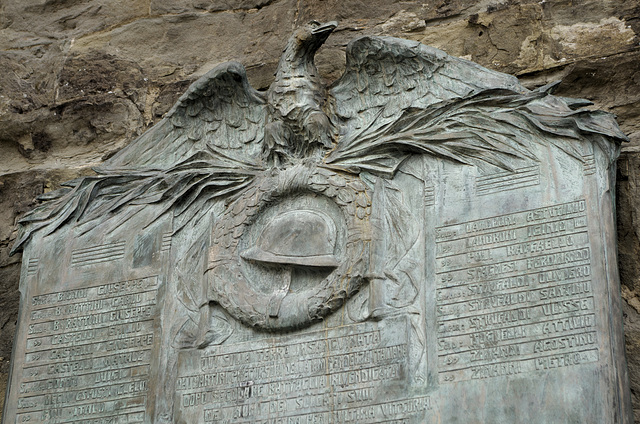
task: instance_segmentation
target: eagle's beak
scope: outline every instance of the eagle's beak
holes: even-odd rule
[[[326,23],[315,29],[312,32],[314,35],[329,34],[337,27],[338,23],[337,21],[331,21],[327,23]]]

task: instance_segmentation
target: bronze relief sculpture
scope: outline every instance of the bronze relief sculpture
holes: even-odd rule
[[[580,366],[593,366],[592,373],[624,381],[616,336],[605,337],[604,329],[618,325],[620,319],[596,305],[607,297],[615,311],[615,263],[610,256],[611,178],[621,142],[626,140],[611,114],[587,109],[588,101],[553,96],[555,83],[530,91],[513,78],[416,42],[387,37],[361,37],[348,43],[344,75],[327,87],[315,68],[314,55],[338,25],[313,21],[295,31],[283,51],[273,83],[265,93],[252,88],[241,63],[222,63],[194,82],[163,119],[98,168],[95,175],[69,182],[65,188],[46,195],[44,204],[23,218],[14,251],[30,245],[30,239],[53,240],[60,235],[95,242],[97,232],[136,240],[112,244],[132,266],[116,274],[144,276],[147,287],[157,287],[153,361],[167,376],[150,378],[155,404],[145,403],[146,422],[254,422],[271,417],[323,422],[411,422],[517,422],[539,416],[551,423],[566,411],[583,416],[611,417],[626,409],[624,397],[591,402],[589,408],[556,403],[539,413],[547,393],[538,393],[534,373],[559,394],[578,381]],[[511,403],[469,415],[470,410],[511,384],[533,400],[514,417]],[[80,287],[109,265],[69,272]],[[94,258],[98,247],[74,249],[71,258]],[[579,386],[594,397],[599,383]],[[292,384],[313,381],[300,390]]]
[[[227,198],[229,219],[221,219],[215,227],[209,272],[211,281],[205,286],[203,304],[215,299],[246,324],[265,329],[296,327],[311,324],[342,305],[345,299],[358,290],[369,272],[371,194],[358,176],[367,174],[368,180],[392,177],[406,158],[415,153],[431,155],[464,164],[511,170],[520,162],[535,159],[528,146],[539,141],[538,132],[575,158],[583,159],[576,145],[581,135],[626,140],[608,114],[580,109],[587,102],[551,96],[554,84],[531,92],[519,85],[515,77],[495,72],[412,41],[380,37],[362,37],[348,44],[346,71],[331,87],[325,87],[314,64],[314,55],[337,25],[336,21],[323,24],[313,21],[292,34],[280,60],[275,79],[265,94],[251,88],[242,65],[232,62],[218,66],[194,83],[163,120],[97,170],[99,176],[86,178],[49,197],[57,197],[23,219],[23,234],[13,249],[19,248],[36,228],[51,231],[70,218],[83,223],[106,219],[127,203],[161,203],[184,210],[209,198]],[[237,270],[226,270],[227,277],[216,277],[223,251],[231,249],[237,262],[245,261],[237,251],[238,239],[260,209],[300,190],[333,199],[349,222],[348,238],[358,240],[359,246],[347,248],[349,261],[343,263],[351,272],[335,270],[323,290],[302,296],[315,299],[301,317],[282,325],[265,311],[271,297],[259,302],[256,291],[243,286],[244,277],[230,284]],[[114,199],[110,189],[117,184],[121,194]],[[256,312],[250,302],[264,303]],[[245,292],[254,300],[240,299]]]

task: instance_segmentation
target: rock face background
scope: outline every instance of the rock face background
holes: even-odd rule
[[[235,59],[244,64],[255,89],[268,88],[286,40],[295,27],[310,20],[340,20],[340,26],[317,56],[318,67],[328,82],[340,77],[343,66],[346,42],[360,35],[387,35],[416,40],[478,63],[486,67],[518,76],[523,84],[531,88],[562,79],[556,95],[587,98],[598,108],[617,114],[620,127],[633,140],[625,146],[618,164],[618,216],[619,262],[625,306],[625,331],[634,407],[640,423],[640,0],[435,0],[427,1],[339,0],[7,0],[0,3],[0,238],[0,393],[3,400],[19,301],[20,255],[8,256],[19,217],[37,204],[35,197],[77,176],[92,173],[90,167],[99,164],[159,120],[191,82],[219,63]]]

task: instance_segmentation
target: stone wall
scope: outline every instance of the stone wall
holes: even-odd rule
[[[91,173],[91,168],[117,152],[129,141],[159,120],[192,81],[219,63],[234,59],[244,63],[254,88],[265,89],[269,85],[286,38],[297,25],[312,20],[340,20],[340,25],[317,57],[318,68],[329,82],[342,74],[345,44],[359,35],[388,35],[417,40],[496,70],[516,75],[529,88],[562,79],[557,95],[590,99],[596,107],[617,114],[622,130],[631,137],[618,163],[618,217],[619,259],[625,303],[625,332],[635,410],[640,408],[640,162],[640,0],[433,0],[429,2],[370,0],[9,0],[0,3],[0,150],[0,331],[0,394],[4,390],[17,314],[20,255],[7,256],[15,235],[15,224],[22,214],[36,205],[35,196],[58,187],[65,180]]]

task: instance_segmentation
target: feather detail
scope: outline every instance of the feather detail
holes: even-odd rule
[[[489,70],[471,62],[450,56],[439,50],[415,42],[385,37],[362,37],[348,44],[345,74],[330,87],[331,117],[341,136],[336,147],[325,159],[326,163],[353,172],[366,171],[385,176],[392,176],[411,152],[433,155],[463,164],[482,166],[490,165],[511,171],[522,160],[535,160],[535,146],[544,139],[578,160],[583,160],[579,141],[591,137],[614,161],[616,151],[607,140],[618,142],[627,140],[609,114],[581,109],[588,101],[561,98],[551,95],[558,82],[531,91],[521,86],[515,77]],[[356,96],[351,92],[355,86],[358,90]]]

